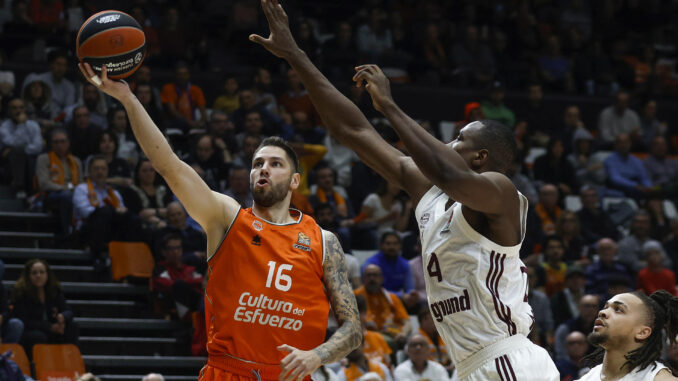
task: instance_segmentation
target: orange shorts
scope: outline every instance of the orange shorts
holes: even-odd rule
[[[200,370],[199,381],[277,381],[281,370],[280,365],[269,365],[250,363],[227,357],[215,357],[208,358],[208,363]],[[310,376],[303,379],[310,381]]]

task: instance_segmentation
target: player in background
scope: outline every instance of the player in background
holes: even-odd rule
[[[277,0],[261,0],[270,28],[269,38],[251,34],[250,40],[261,45],[275,55],[286,60],[298,74],[309,93],[316,108],[332,135],[345,145],[357,152],[361,159],[386,179],[407,191],[417,206],[416,214],[420,227],[429,303],[437,328],[451,352],[460,380],[559,380],[559,374],[547,352],[527,339],[533,319],[527,299],[527,278],[518,252],[524,236],[527,201],[503,173],[515,154],[515,141],[511,130],[500,124],[488,121],[474,122],[463,128],[458,139],[448,145],[438,141],[397,107],[391,98],[388,81],[379,68],[372,65],[359,68],[354,79],[359,86],[365,81],[376,108],[387,117],[412,157],[407,157],[382,139],[355,105],[344,96],[320,73],[292,38],[286,14]]]
[[[201,372],[200,380],[293,380],[310,379],[309,375],[322,364],[338,361],[361,344],[362,331],[354,295],[347,278],[343,252],[336,236],[321,229],[313,219],[289,208],[292,191],[299,185],[298,160],[293,150],[281,138],[269,138],[260,145],[254,156],[249,180],[255,202],[251,209],[242,209],[234,199],[211,190],[192,168],[177,157],[162,134],[124,81],[108,80],[105,66],[99,78],[88,64],[79,64],[80,70],[87,79],[101,90],[118,100],[126,109],[134,134],[145,153],[193,218],[202,226],[207,235],[208,271],[209,280],[205,292],[208,362]],[[326,324],[330,304],[339,322],[339,329],[324,343]]]
[[[678,332],[678,299],[661,289],[649,296],[640,291],[618,294],[606,302],[594,324],[593,330],[588,336],[589,343],[599,347],[582,361],[594,367],[579,380],[583,381],[617,380],[622,381],[657,381],[678,380],[661,360],[664,342],[663,329],[670,344],[675,343]]]

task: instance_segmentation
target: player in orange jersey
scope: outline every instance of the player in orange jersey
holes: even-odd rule
[[[208,362],[201,372],[200,381],[281,380],[310,380],[309,375],[322,364],[338,361],[362,343],[362,331],[356,304],[347,276],[342,249],[335,235],[321,229],[312,218],[290,208],[290,197],[299,184],[298,160],[293,150],[280,138],[266,138],[254,154],[250,179],[254,202],[253,208],[242,209],[234,199],[211,190],[193,169],[176,156],[163,136],[125,82],[108,80],[105,67],[100,77],[96,76],[88,64],[80,64],[80,69],[87,79],[101,90],[120,101],[127,111],[134,134],[143,150],[191,215],[207,232],[208,280],[205,292]],[[330,304],[340,325],[336,332],[324,343]]]

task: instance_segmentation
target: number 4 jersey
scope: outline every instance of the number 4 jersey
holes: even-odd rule
[[[287,344],[302,350],[309,350],[324,342],[329,310],[328,298],[324,290],[323,272],[324,243],[322,230],[311,217],[303,215],[297,211],[298,217],[295,222],[287,224],[274,224],[254,215],[251,209],[241,209],[216,252],[208,261],[208,282],[205,292],[205,311],[208,340],[207,347],[210,357],[226,355],[263,364],[277,364],[288,353],[276,350],[278,345]]]
[[[435,185],[422,197],[415,212],[420,229],[424,270],[429,307],[438,331],[450,351],[454,363],[458,364],[468,357],[489,345],[517,334],[528,335],[533,320],[531,308],[527,301],[527,277],[524,266],[519,257],[520,244],[510,247],[499,246],[474,230],[462,215],[462,205],[457,202],[445,210],[449,197]],[[521,233],[524,237],[527,209],[527,199],[519,193],[520,203]]]

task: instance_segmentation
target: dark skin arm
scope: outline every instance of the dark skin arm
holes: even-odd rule
[[[415,204],[430,187],[430,181],[425,178],[410,158],[405,156],[398,150],[389,144],[375,131],[356,105],[335,88],[313,64],[295,42],[290,31],[287,15],[277,0],[261,0],[261,4],[269,24],[270,35],[267,39],[257,35],[251,35],[250,40],[261,45],[275,55],[286,60],[297,73],[308,92],[316,109],[332,135],[343,144],[354,150],[365,163],[376,171],[383,177],[408,192]]]
[[[333,233],[325,232],[325,243],[326,251],[323,266],[323,281],[339,326],[336,332],[324,343],[309,351],[303,351],[285,344],[277,348],[291,353],[282,360],[281,364],[282,370],[279,380],[302,380],[305,376],[309,375],[322,364],[326,364],[338,361],[359,346],[362,341],[362,329],[354,293],[348,280],[343,251],[338,239]]]
[[[453,199],[464,205],[464,214],[475,229],[483,225],[481,213],[489,221],[489,231],[480,231],[496,242],[505,245],[516,245],[520,240],[520,234],[515,235],[516,231],[520,232],[519,209],[519,199],[514,185],[506,176],[498,172],[486,171],[479,173],[470,168],[467,162],[469,158],[475,167],[480,168],[486,165],[490,152],[486,149],[463,149],[464,157],[451,146],[443,143],[430,134],[398,107],[391,96],[389,81],[377,65],[364,65],[356,68],[357,72],[353,78],[359,87],[365,83],[365,87],[372,97],[375,108],[386,116],[404,144],[416,164],[426,177]],[[465,127],[457,140],[452,144],[462,144],[465,133],[471,135],[474,127]],[[508,235],[505,228],[511,228]]]

